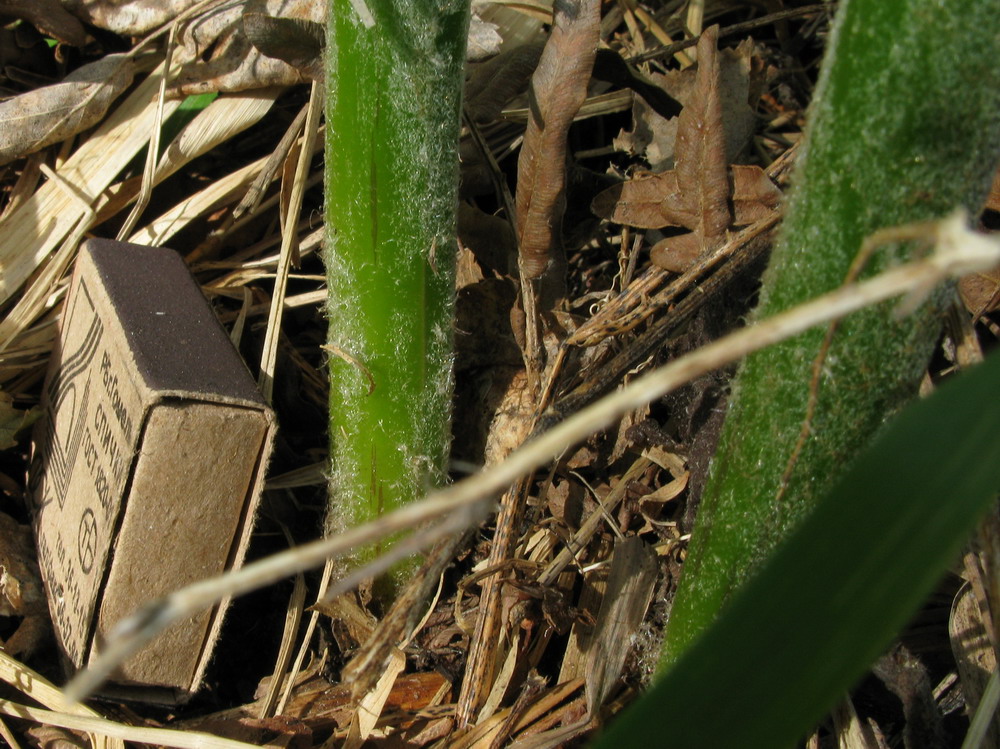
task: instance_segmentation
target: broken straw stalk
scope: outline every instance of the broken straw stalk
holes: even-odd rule
[[[936,243],[936,251],[928,257],[895,268],[866,281],[845,286],[785,312],[738,331],[663,366],[575,414],[512,453],[505,461],[444,489],[344,533],[297,547],[251,564],[238,571],[194,584],[148,605],[118,626],[100,659],[78,674],[66,687],[67,698],[81,700],[91,693],[122,661],[174,621],[206,608],[229,596],[240,595],[320,565],[332,558],[436,519],[447,518],[424,538],[426,545],[455,529],[477,523],[492,507],[492,495],[563,453],[567,448],[609,425],[628,411],[638,408],[702,375],[770,345],[791,338],[811,328],[900,295],[923,294],[941,280],[991,268],[1000,261],[1000,242],[968,230],[963,213],[958,213],[927,227],[929,241]]]

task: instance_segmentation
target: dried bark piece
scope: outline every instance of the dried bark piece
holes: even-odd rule
[[[65,78],[63,82],[30,91],[0,103],[0,165],[4,164],[83,131],[103,119],[112,102],[131,84],[135,71],[133,62],[125,55],[115,54],[81,67]]]
[[[554,26],[533,76],[529,99],[530,116],[518,164],[516,207],[516,230],[523,272],[528,278],[537,278],[546,271],[552,251],[560,244],[559,227],[565,209],[566,155],[566,136],[573,119],[586,97],[599,39],[600,0],[566,0],[555,5]]]

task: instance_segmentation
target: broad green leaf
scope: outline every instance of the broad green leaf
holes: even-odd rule
[[[598,742],[598,747],[657,745],[674,749],[716,747],[780,747],[793,745],[856,680],[881,652],[922,602],[1000,489],[1000,401],[996,396],[1000,375],[1000,353],[995,353],[979,366],[945,384],[930,397],[909,407],[877,438],[732,603],[641,701],[626,712]]]

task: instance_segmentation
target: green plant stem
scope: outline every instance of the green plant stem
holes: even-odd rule
[[[463,0],[331,0],[326,69],[327,112],[326,151],[326,259],[329,289],[331,488],[327,530],[331,533],[370,520],[419,496],[444,480],[450,435],[453,296],[460,104],[469,7]],[[367,549],[355,561],[370,559],[379,549]]]
[[[1000,73],[994,62],[1000,54],[1000,15],[978,0],[887,2],[880,0],[841,1],[810,113],[806,152],[800,164],[781,239],[767,271],[756,317],[764,318],[841,284],[864,239],[876,229],[944,216],[961,204],[975,213],[985,197],[1000,154]],[[683,575],[668,624],[661,666],[671,665],[709,625],[737,589],[822,496],[887,418],[915,394],[938,335],[940,304],[949,297],[941,293],[915,313],[897,321],[889,303],[851,317],[840,325],[823,360],[816,405],[801,452],[793,459],[806,416],[812,371],[826,331],[818,330],[749,357],[734,382],[729,411],[701,505]],[[913,244],[884,248],[868,266],[871,271],[915,251]]]

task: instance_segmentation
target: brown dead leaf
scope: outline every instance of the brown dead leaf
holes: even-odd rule
[[[32,745],[41,749],[86,749],[92,745],[86,734],[46,724],[38,724],[28,727],[25,732],[30,738]]]
[[[592,201],[592,209],[596,215],[614,222],[641,228],[681,227],[690,229],[692,233],[668,237],[657,243],[651,252],[654,264],[674,272],[681,272],[722,242],[729,226],[742,226],[764,218],[777,207],[782,194],[759,167],[747,165],[727,166],[724,124],[716,43],[718,27],[712,26],[703,33],[698,46],[698,69],[696,87],[679,118],[676,143],[677,159],[676,169],[658,174],[640,176],[602,192]]]
[[[528,278],[537,278],[546,271],[552,251],[559,245],[559,227],[565,207],[566,155],[566,136],[573,119],[586,97],[599,39],[600,0],[567,0],[555,5],[554,26],[533,76],[529,97],[530,116],[518,164],[516,207],[516,230],[523,271]]]
[[[702,244],[697,234],[692,232],[673,236],[667,237],[654,244],[650,251],[650,259],[654,265],[674,273],[682,273],[696,262],[701,254]]]
[[[962,301],[967,310],[976,318],[1000,308],[1000,266],[991,270],[970,274],[959,279],[958,287]]]
[[[719,84],[717,46],[718,26],[713,26],[704,31],[698,44],[698,72],[696,82],[696,94],[684,108],[679,118],[677,137],[677,182],[684,188],[676,200],[666,201],[666,210],[674,213],[673,223],[689,228],[700,237],[703,251],[709,250],[722,236],[732,220],[728,201],[729,189],[726,167],[724,134],[721,102],[718,89]]]
[[[49,145],[66,139],[99,122],[115,99],[131,84],[135,70],[133,62],[124,54],[113,54],[83,66],[66,77],[63,82],[30,91],[0,103],[0,166]]]
[[[645,173],[602,191],[592,201],[591,209],[598,216],[612,222],[644,229],[661,228],[673,223],[665,211],[665,204],[677,204],[681,199],[676,173],[672,170],[658,174]]]
[[[747,38],[735,48],[724,49],[718,52],[719,76],[718,92],[721,99],[724,119],[727,163],[731,163],[737,160],[751,139],[757,123],[754,111],[759,74],[753,53],[754,42]],[[666,116],[650,103],[650,96],[636,97],[633,106],[633,130],[621,132],[613,141],[616,148],[628,154],[644,158],[655,173],[674,167],[678,118]],[[666,74],[648,73],[649,83],[685,105],[691,99],[696,86],[697,68],[692,67],[684,70],[669,70]]]
[[[58,0],[0,0],[0,16],[8,16],[21,19],[36,27],[40,32],[66,44],[74,46],[84,46],[87,36],[81,23],[61,6]]]
[[[745,226],[765,218],[778,208],[783,194],[760,167],[753,165],[730,165],[729,170],[731,185],[731,198],[734,226]]]
[[[673,170],[659,174],[643,174],[621,184],[611,187],[597,195],[592,202],[592,209],[595,214],[612,222],[647,229],[675,226],[690,228],[696,218],[694,212],[686,208],[686,198],[678,182],[677,172]],[[733,165],[728,168],[727,198],[731,201],[732,225],[737,226],[747,225],[763,218],[777,207],[781,199],[781,193],[761,168],[751,165]]]

